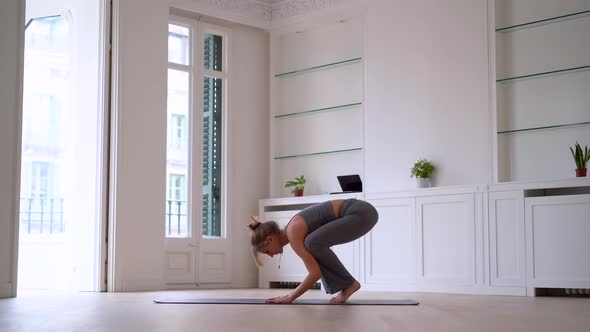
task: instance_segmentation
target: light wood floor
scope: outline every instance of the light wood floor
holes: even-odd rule
[[[420,301],[420,306],[290,306],[268,305],[165,305],[152,303],[152,299],[166,297],[188,298],[205,297],[250,298],[265,298],[282,294],[282,290],[205,290],[201,291],[182,291],[127,293],[23,294],[15,299],[0,299],[0,331],[61,331],[217,331],[295,331],[300,332],[327,331],[430,331],[443,332],[482,331],[590,332],[590,298],[559,298],[456,295],[428,293],[392,293],[360,292],[356,298],[411,298]],[[304,298],[329,298],[320,291],[309,291]]]

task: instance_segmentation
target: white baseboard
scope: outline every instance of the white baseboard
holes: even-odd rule
[[[0,298],[6,298],[13,297],[12,287],[12,283],[3,283],[5,284],[0,284]]]
[[[417,292],[418,288],[414,285],[399,285],[375,284],[362,284],[361,292],[362,291],[373,291],[378,292],[382,291],[387,292]]]
[[[481,292],[478,294],[487,295],[492,295],[513,296],[526,296],[527,292],[525,287],[485,287],[478,290]]]
[[[169,284],[163,283],[159,280],[128,280],[123,282],[123,286],[116,290],[120,292],[155,291],[170,290],[187,290],[210,289],[251,289],[256,288],[255,285],[244,284],[218,283],[181,284]]]
[[[420,286],[412,285],[389,285],[383,284],[381,285],[369,284],[362,286],[361,291],[371,291],[394,292],[420,292],[443,293],[470,294],[477,295],[493,295],[516,296],[527,296],[526,287],[489,287],[467,286],[463,287],[457,286],[447,286],[433,285],[429,286],[425,285]]]
[[[250,289],[257,288],[258,285],[257,282],[252,283],[250,282],[239,282],[237,283],[232,283],[230,286],[230,288],[237,289]]]
[[[236,288],[229,284],[206,284],[200,283],[202,284],[166,284],[165,287],[166,290],[188,290],[219,289],[231,289]]]
[[[464,294],[479,295],[498,295],[521,296],[526,296],[526,289],[517,287],[479,287],[467,286],[463,287],[459,286],[422,286],[416,291],[421,292],[444,293]]]
[[[138,279],[122,280],[120,285],[117,285],[115,291],[118,292],[128,292],[151,291],[160,291],[166,289],[163,280],[159,278],[155,278],[153,279]]]

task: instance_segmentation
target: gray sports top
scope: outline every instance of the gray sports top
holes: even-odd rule
[[[297,214],[303,218],[305,222],[308,227],[308,234],[327,223],[336,219],[331,201],[327,201],[322,203],[316,204],[303,209]],[[354,199],[345,199],[342,204],[339,211],[341,216],[345,215],[346,208],[356,200]]]
[[[297,214],[303,218],[305,222],[308,227],[308,234],[312,232],[326,223],[336,219],[331,201],[327,201],[322,203],[316,204],[303,209]]]

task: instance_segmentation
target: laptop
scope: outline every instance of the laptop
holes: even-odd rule
[[[329,194],[338,194],[349,193],[362,192],[362,182],[358,173],[353,175],[347,175],[337,176],[338,181],[342,190],[341,192],[332,192]]]

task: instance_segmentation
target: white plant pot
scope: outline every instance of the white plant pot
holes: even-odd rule
[[[418,189],[419,188],[427,188],[432,187],[432,184],[430,178],[416,178],[417,182]]]

